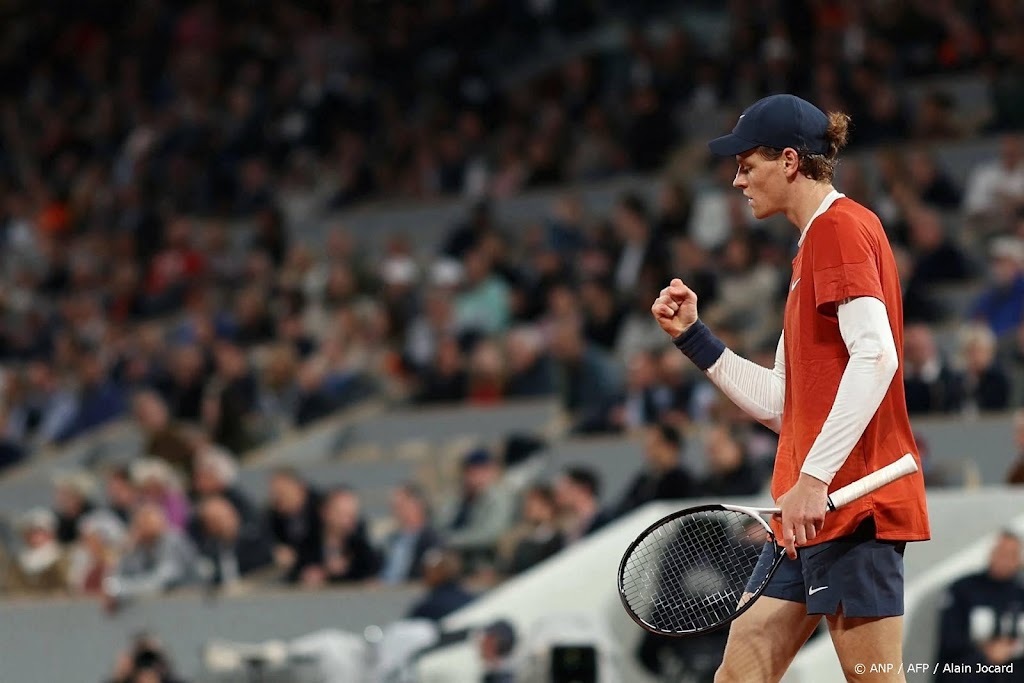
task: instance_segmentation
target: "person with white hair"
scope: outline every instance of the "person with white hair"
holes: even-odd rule
[[[44,508],[33,508],[21,515],[16,522],[20,534],[21,548],[9,559],[4,583],[8,593],[41,595],[61,593],[66,590],[68,565],[67,556],[56,538],[57,520],[53,512]]]
[[[107,510],[97,510],[82,517],[79,521],[79,541],[70,551],[68,573],[68,586],[73,594],[98,595],[102,591],[103,581],[115,572],[127,534],[125,526],[117,515]]]
[[[1010,380],[1007,374],[997,361],[996,350],[997,345],[995,333],[985,325],[975,324],[966,326],[962,333],[960,354],[963,367],[965,409],[971,412],[994,412],[1006,410],[1009,406],[1010,394]]]
[[[166,461],[151,457],[136,461],[131,467],[131,478],[139,492],[141,501],[156,504],[162,509],[169,523],[176,529],[184,529],[189,519],[189,503],[182,490],[182,486],[177,474]]]
[[[245,525],[258,522],[259,514],[256,507],[238,486],[238,465],[231,453],[216,444],[206,443],[197,447],[191,483],[193,500],[197,502],[207,498],[217,496],[222,497],[234,507]]]

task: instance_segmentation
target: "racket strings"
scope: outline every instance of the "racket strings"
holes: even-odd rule
[[[666,633],[681,633],[707,630],[728,621],[738,610],[740,601],[754,574],[767,537],[760,520],[742,512],[727,510],[701,510],[672,520],[657,528],[636,546],[625,562],[622,575],[622,595],[633,613],[654,629]]]

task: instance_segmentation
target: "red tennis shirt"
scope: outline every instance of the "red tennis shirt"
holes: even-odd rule
[[[921,541],[930,537],[924,482],[905,402],[903,378],[903,318],[900,281],[891,247],[876,214],[848,198],[841,197],[814,219],[793,262],[793,275],[784,315],[784,347],[786,366],[785,402],[771,491],[776,500],[798,482],[802,465],[832,407],[850,354],[840,333],[836,310],[839,301],[868,295],[885,303],[900,363],[881,404],[846,461],[829,486],[830,493],[912,452],[918,461],[919,471],[896,481],[826,516],[823,530],[808,546],[850,534],[867,516],[874,516],[877,539],[897,541]],[[775,534],[781,539],[781,524],[773,519]]]

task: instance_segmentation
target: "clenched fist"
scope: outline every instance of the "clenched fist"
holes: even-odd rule
[[[678,278],[671,281],[668,287],[662,289],[659,296],[652,306],[652,313],[663,330],[674,338],[680,335],[698,320],[697,295]]]

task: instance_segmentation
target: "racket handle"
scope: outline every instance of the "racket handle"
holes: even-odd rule
[[[907,453],[900,459],[856,481],[833,492],[829,497],[829,503],[830,509],[838,509],[876,490],[889,483],[918,470],[913,454]]]

